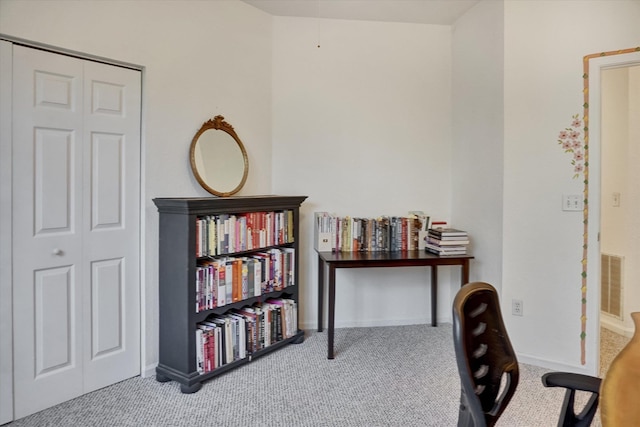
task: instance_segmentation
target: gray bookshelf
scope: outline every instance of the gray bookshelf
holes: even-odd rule
[[[293,336],[273,344],[245,358],[221,366],[209,372],[202,374],[197,371],[196,338],[196,325],[212,314],[222,314],[232,309],[254,304],[270,298],[286,297],[298,302],[299,292],[298,266],[299,222],[299,209],[306,196],[267,196],[191,198],[153,198],[159,214],[159,363],[156,369],[156,378],[158,382],[177,381],[183,393],[196,393],[205,381],[250,362],[254,359],[291,343],[300,343],[304,341],[304,332],[296,326],[297,333]],[[198,259],[196,255],[196,222],[199,217],[220,214],[238,214],[254,212],[276,212],[290,209],[293,213],[293,242],[248,251],[232,253],[227,255],[249,256],[253,252],[259,252],[275,247],[287,247],[295,249],[294,284],[283,289],[204,311],[196,312],[196,269]]]

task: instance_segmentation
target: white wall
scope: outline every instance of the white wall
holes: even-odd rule
[[[586,365],[580,365],[581,271],[583,233],[582,212],[562,212],[560,206],[561,194],[583,194],[582,179],[574,179],[570,159],[557,144],[558,133],[570,125],[573,114],[582,114],[582,57],[588,54],[637,46],[640,39],[640,1],[562,1],[546,2],[521,0],[505,2],[505,69],[504,212],[503,301],[509,305],[513,297],[524,300],[524,317],[506,316],[513,343],[522,359],[596,373],[597,351],[597,289],[588,289]]]
[[[291,18],[274,18],[273,94],[273,187],[276,193],[309,195],[302,209],[301,273],[302,291],[301,318],[304,325],[315,328],[317,320],[317,257],[313,249],[313,211],[327,211],[342,215],[373,217],[405,214],[410,210],[423,210],[438,218],[449,219],[451,198],[451,28],[447,26]],[[423,323],[429,321],[429,274],[427,268],[341,270],[337,272],[336,327]],[[442,269],[439,318],[450,319],[449,266]]]
[[[479,3],[455,23],[453,37],[453,164],[452,211],[453,223],[469,231],[471,238],[470,251],[475,255],[470,274],[470,281],[482,281],[490,283],[500,290],[502,285],[502,241],[503,237],[502,220],[503,192],[504,108],[503,76],[504,72],[504,5],[499,0]]]
[[[241,1],[118,1],[25,1],[1,0],[0,5],[0,33],[46,44],[144,66],[144,145],[143,208],[145,225],[143,246],[144,272],[143,299],[145,306],[142,335],[147,339],[143,349],[143,370],[153,368],[157,362],[158,312],[158,280],[157,273],[158,231],[157,210],[151,200],[155,197],[209,196],[192,176],[189,161],[189,148],[191,140],[204,121],[220,114],[233,126],[245,145],[249,154],[250,170],[246,185],[239,195],[270,194],[271,187],[271,17]]]

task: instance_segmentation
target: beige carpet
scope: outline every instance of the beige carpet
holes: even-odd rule
[[[204,383],[200,391],[192,395],[181,394],[179,385],[173,382],[160,383],[151,378],[136,377],[91,393],[8,424],[6,427],[188,427],[210,426],[241,427],[252,425],[267,427],[439,427],[456,425],[459,405],[460,386],[452,340],[452,325],[443,324],[436,328],[426,325],[336,329],[336,360],[326,360],[327,333],[308,331],[304,344],[286,346],[280,350]],[[521,363],[518,390],[497,425],[507,427],[556,427],[564,390],[544,388],[540,379],[547,370]],[[602,359],[606,366],[623,345],[621,338],[603,331],[601,336],[603,345]],[[600,426],[599,413],[591,427]]]
[[[173,382],[160,383],[151,378],[136,377],[91,393],[11,423],[7,427],[196,427],[204,426],[241,427],[251,426],[272,427],[441,427],[456,425],[460,398],[460,382],[455,359],[451,324],[441,324],[436,328],[426,325],[336,329],[335,343],[336,359],[327,361],[327,334],[309,330],[304,343],[288,346],[204,383],[200,391],[189,395],[181,393],[179,385]],[[508,427],[556,427],[564,390],[544,388],[540,378],[547,370],[521,363],[518,390],[497,425]]]
[[[600,332],[600,376],[604,377],[608,368],[615,357],[629,341],[631,338],[616,333],[606,328],[601,327]]]

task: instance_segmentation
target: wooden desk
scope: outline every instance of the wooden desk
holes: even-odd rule
[[[318,332],[323,332],[323,307],[324,285],[324,272],[327,265],[329,272],[328,323],[328,359],[334,359],[335,291],[335,273],[337,268],[403,267],[414,266],[424,266],[431,267],[431,310],[432,326],[437,326],[437,266],[460,265],[462,269],[461,280],[461,286],[469,282],[469,260],[475,258],[471,255],[449,256],[440,256],[421,250],[412,251],[380,252],[318,252]]]

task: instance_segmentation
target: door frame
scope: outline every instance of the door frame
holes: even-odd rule
[[[587,301],[592,301],[587,311],[587,319],[595,319],[588,324],[586,332],[587,340],[586,345],[588,349],[586,353],[595,357],[588,356],[593,373],[598,374],[600,359],[600,255],[601,251],[599,235],[600,231],[602,193],[601,195],[601,179],[602,175],[601,154],[602,143],[601,138],[602,121],[601,116],[601,72],[606,69],[616,68],[635,65],[640,65],[640,51],[622,50],[599,54],[589,55],[585,57],[588,79],[585,96],[585,115],[588,119],[588,143],[589,151],[588,182],[589,190],[585,184],[585,198],[588,202],[585,218],[587,222],[587,238],[586,245],[588,249],[586,263],[590,268],[585,278],[587,293]]]
[[[12,155],[11,136],[12,130],[11,126],[12,84],[11,78],[13,65],[12,56],[12,44],[0,38],[0,93],[4,95],[0,97],[0,201],[0,236],[4,236],[0,240],[0,425],[13,420],[13,350],[12,343],[13,339],[12,304],[12,240],[5,236],[12,236],[12,204],[4,202],[12,199],[12,170],[11,163]]]
[[[141,78],[140,170],[139,228],[139,237],[140,256],[139,260],[140,324],[140,372],[145,375],[146,365],[146,337],[143,332],[146,328],[146,271],[144,263],[146,256],[146,228],[145,205],[146,195],[145,174],[146,154],[145,122],[146,101],[145,90],[145,67],[143,66],[27,40],[0,33],[0,91],[3,95],[0,99],[0,201],[0,236],[4,237],[0,241],[0,425],[14,420],[13,383],[13,355],[12,258],[12,240],[4,236],[12,236],[12,185],[12,98],[12,53],[14,44],[86,60],[132,69],[141,72]]]

